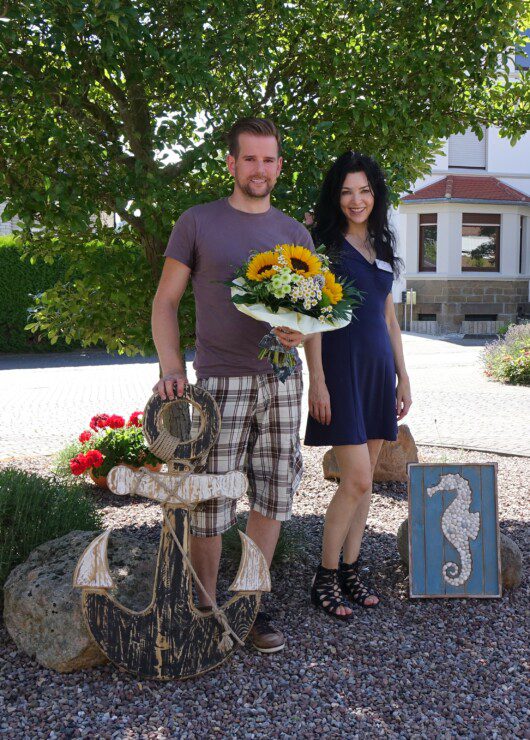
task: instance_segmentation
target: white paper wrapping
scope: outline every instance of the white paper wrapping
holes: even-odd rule
[[[307,334],[330,331],[342,328],[350,323],[351,319],[351,312],[348,313],[348,317],[344,319],[338,319],[332,323],[326,322],[321,322],[317,319],[285,308],[280,308],[277,313],[274,313],[263,304],[255,304],[251,305],[243,304],[234,304],[237,309],[243,313],[255,319],[269,324],[274,327],[284,326],[297,331],[303,334]],[[232,298],[235,295],[244,295],[244,293],[233,286],[231,289]]]

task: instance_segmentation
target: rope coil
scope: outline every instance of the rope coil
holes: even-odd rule
[[[175,440],[170,433],[163,429],[160,431],[159,436],[148,445],[150,452],[166,462],[170,462],[173,458],[175,450]]]

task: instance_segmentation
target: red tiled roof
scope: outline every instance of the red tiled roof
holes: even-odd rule
[[[530,203],[530,196],[526,195],[518,190],[507,185],[494,177],[449,175],[402,198],[404,202],[423,200],[461,200],[500,201]]]

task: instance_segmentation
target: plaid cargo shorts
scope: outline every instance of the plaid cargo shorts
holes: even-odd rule
[[[197,384],[212,395],[219,407],[221,416],[220,434],[203,467],[199,467],[196,472],[225,473],[234,470],[245,472],[249,482],[248,494],[251,508],[269,518],[280,521],[288,520],[291,515],[292,501],[302,476],[302,459],[299,434],[302,392],[302,373],[298,368],[283,384],[272,374],[237,377],[211,377],[197,380]],[[217,499],[200,504],[190,515],[191,532],[197,537],[209,537],[221,534],[236,523],[236,500]],[[199,420],[196,412],[192,418],[191,437],[197,433]]]

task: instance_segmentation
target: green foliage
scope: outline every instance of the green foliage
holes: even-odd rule
[[[35,259],[61,260],[64,278],[36,297],[29,319],[28,330],[46,333],[53,344],[60,339],[87,347],[103,343],[108,350],[128,355],[153,354],[155,350],[151,335],[150,320],[151,306],[156,288],[156,281],[145,258],[141,245],[130,235],[122,235],[107,228],[100,231],[100,237],[95,238],[93,233],[71,235],[69,239],[44,234],[33,236],[28,252]],[[192,346],[194,341],[194,303],[190,287],[182,299],[181,342],[183,347]]]
[[[48,238],[44,236],[33,239],[31,250],[34,257],[47,255],[56,258],[59,253],[61,261],[67,265],[66,276],[39,296],[32,311],[28,328],[34,331],[45,331],[53,343],[61,336],[68,342],[76,342],[86,347],[103,342],[108,350],[130,355],[154,353],[150,327],[150,312],[156,284],[140,245],[130,237],[121,236],[107,229],[99,239],[88,233],[85,240],[82,235],[77,235],[66,244],[58,237]],[[193,328],[188,321],[183,327],[183,346],[189,346],[193,340]],[[189,308],[190,295],[183,301],[189,317],[193,322],[193,310]]]
[[[296,531],[284,524],[281,528],[277,544],[272,561],[272,566],[276,566],[282,563],[290,562],[301,558],[305,550],[305,544],[302,535],[300,531]],[[239,530],[245,531],[246,523],[246,518],[239,514],[237,523],[222,535],[223,553],[233,563],[238,564],[241,558],[241,540],[239,534]]]
[[[511,326],[506,333],[504,339],[487,344],[484,348],[482,355],[482,359],[486,375],[496,380],[510,384],[530,385],[530,323]]]
[[[143,432],[141,427],[132,426],[118,429],[105,429],[101,436],[95,436],[83,446],[85,451],[89,449],[99,450],[105,458],[103,464],[94,471],[98,475],[106,476],[114,466],[122,463],[139,467],[145,464],[154,465],[158,464],[162,461],[148,450]]]
[[[84,430],[78,439],[70,443],[57,454],[54,459],[54,472],[61,480],[68,480],[74,475],[80,475],[91,468],[91,463],[83,457],[91,450],[97,450],[103,455],[103,463],[99,466],[94,467],[94,474],[100,476],[106,476],[115,465],[125,464],[137,467],[144,465],[158,466],[162,461],[149,451],[142,429],[141,418],[141,412],[134,412],[126,425],[124,418],[117,415],[110,416],[111,424],[108,423],[109,415],[98,415],[94,416],[90,422],[91,430]],[[69,463],[76,457],[80,458],[80,464],[72,469]],[[136,414],[140,414],[140,418],[131,421]],[[83,435],[87,435],[88,439],[83,439]],[[102,420],[102,416],[107,420]]]
[[[34,334],[24,331],[28,318],[28,313],[34,302],[33,296],[42,292],[64,276],[66,267],[63,260],[56,261],[53,265],[47,264],[41,259],[32,263],[27,259],[22,259],[24,250],[19,240],[13,236],[0,237],[0,352],[18,352],[63,350],[68,347],[63,339],[53,347],[41,327]]]
[[[69,464],[70,460],[83,451],[85,447],[81,442],[76,441],[69,444],[54,455],[52,471],[54,475],[62,481],[68,481],[72,476]]]
[[[224,163],[224,132],[236,118],[248,114],[273,117],[284,134],[284,170],[274,194],[276,206],[298,218],[313,205],[323,172],[337,154],[351,147],[375,155],[387,171],[395,196],[429,170],[441,138],[470,127],[479,133],[483,124],[499,125],[501,134],[517,140],[529,125],[530,96],[527,73],[516,79],[508,75],[508,58],[519,28],[527,24],[525,0],[475,0],[456,4],[441,0],[300,0],[256,3],[249,0],[166,0],[156,3],[145,0],[21,0],[6,5],[0,29],[0,59],[4,73],[0,79],[0,191],[8,202],[3,218],[19,215],[28,234],[34,225],[52,253],[52,239],[80,250],[70,260],[84,262],[74,281],[48,295],[34,321],[52,336],[75,336],[87,344],[102,340],[112,349],[132,353],[147,350],[147,310],[172,224],[187,207],[228,194],[231,182]],[[91,241],[110,245],[101,213],[117,213],[125,225],[119,239],[141,250],[150,270],[142,271],[131,246],[91,266],[87,278],[84,251],[92,253]],[[189,296],[179,315],[191,325]],[[109,315],[116,304],[116,322],[105,314],[105,297]],[[38,246],[34,240],[26,245],[30,256]],[[121,256],[131,259],[126,270]]]
[[[34,548],[47,541],[64,535],[73,530],[98,530],[103,523],[93,500],[83,492],[82,488],[49,478],[43,477],[12,468],[8,468],[0,471],[0,588],[2,587],[10,571],[17,565],[23,562]]]

